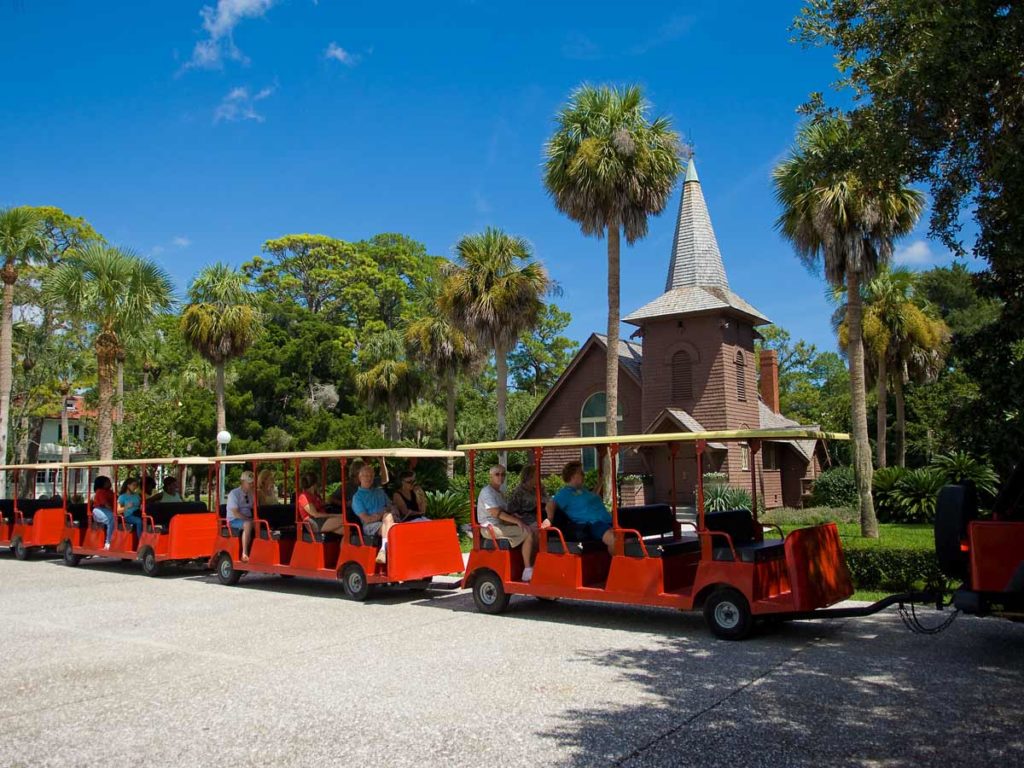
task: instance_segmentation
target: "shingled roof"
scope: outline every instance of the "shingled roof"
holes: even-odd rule
[[[688,165],[681,195],[672,255],[664,294],[623,318],[624,322],[641,326],[643,320],[654,317],[683,315],[716,311],[730,311],[744,316],[757,326],[770,322],[762,313],[731,291],[694,162],[691,157]]]

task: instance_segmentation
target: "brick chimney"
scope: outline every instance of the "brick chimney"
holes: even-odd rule
[[[760,366],[759,389],[762,401],[775,413],[780,413],[779,394],[779,377],[777,353],[775,350],[761,349],[759,362]]]

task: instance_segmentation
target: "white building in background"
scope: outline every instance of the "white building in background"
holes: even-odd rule
[[[87,410],[84,396],[74,395],[66,400],[64,406],[67,414],[70,449],[69,453],[72,461],[83,461],[93,458],[85,452],[84,446],[86,441],[88,425],[94,422],[96,413]],[[62,460],[61,414],[44,416],[40,433],[38,463],[58,463]],[[57,493],[62,493],[63,483],[58,466],[52,469],[37,471],[36,482],[36,498],[50,497]],[[85,495],[88,491],[88,480],[86,471],[70,473],[68,493]]]

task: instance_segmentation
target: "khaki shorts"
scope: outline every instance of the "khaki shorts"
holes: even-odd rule
[[[522,527],[518,525],[509,523],[501,522],[492,525],[497,538],[508,540],[513,548],[521,545],[526,539],[527,531]],[[487,538],[492,538],[491,526],[484,525],[481,529],[482,534]]]

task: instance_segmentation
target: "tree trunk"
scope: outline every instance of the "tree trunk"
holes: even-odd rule
[[[877,468],[886,467],[887,437],[887,374],[885,357],[883,353],[879,358],[877,376],[877,398],[876,455]]]
[[[454,449],[455,441],[456,411],[456,379],[454,370],[449,370],[446,374],[446,400],[447,410],[446,433],[446,447],[449,451]],[[447,475],[450,480],[454,476],[454,457],[449,457],[447,461]]]
[[[66,403],[71,391],[67,390],[62,393],[61,412],[61,430],[62,462],[66,464],[70,461],[69,421]]]
[[[507,381],[508,375],[507,351],[501,343],[495,345],[495,354],[497,385],[496,395],[497,403],[497,423],[498,441],[506,440]],[[499,463],[507,467],[507,451],[499,451]]]
[[[3,277],[2,317],[0,315],[0,461],[7,463],[8,438],[10,429],[10,399],[13,381],[12,352],[14,284],[16,280],[16,273],[12,267],[9,271],[5,266]],[[6,497],[6,473],[0,473],[0,497]]]
[[[400,434],[400,429],[398,415],[398,406],[393,396],[389,395],[387,405],[388,416],[387,435],[389,440],[393,442],[397,442]]]
[[[608,263],[607,286],[608,308],[606,369],[606,436],[617,436],[620,315],[620,238],[619,223],[616,219],[608,224]],[[604,480],[603,497],[610,500],[613,480],[608,453],[602,459]]]
[[[847,270],[847,313],[850,335],[848,348],[851,394],[851,405],[854,469],[860,504],[861,532],[863,537],[878,538],[878,529],[872,494],[872,479],[873,475],[871,454],[867,423],[864,354],[862,334],[862,306],[860,292],[860,275],[852,270]]]
[[[226,430],[225,391],[225,363],[221,361],[215,364],[215,370],[216,374],[215,383],[217,432],[219,433]]]
[[[894,390],[896,409],[896,444],[897,462],[899,467],[905,467],[906,449],[906,432],[905,409],[904,384],[902,373],[898,372],[894,380]]]
[[[117,373],[117,390],[116,403],[114,413],[114,420],[117,425],[123,423],[124,415],[124,360],[119,358],[117,361],[116,375]]]
[[[98,403],[97,424],[97,442],[100,461],[113,459],[113,430],[114,390],[116,374],[116,353],[100,348],[97,352]]]

